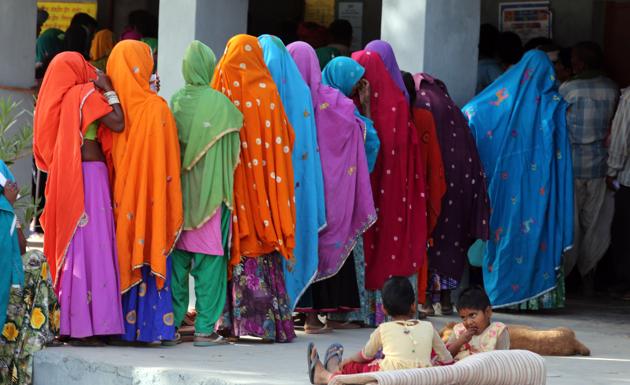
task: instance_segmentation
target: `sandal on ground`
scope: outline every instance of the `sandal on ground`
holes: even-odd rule
[[[447,306],[443,306],[442,304],[441,309],[441,315],[445,316],[452,315],[454,312],[454,307],[451,305]]]
[[[170,347],[175,346],[181,343],[182,342],[182,338],[179,332],[176,332],[175,334],[175,338],[171,340],[162,340],[160,345]]]
[[[304,333],[313,335],[320,334],[325,334],[332,333],[333,329],[325,325],[322,327],[315,328],[305,325],[304,328]]]
[[[342,362],[344,349],[342,344],[336,343],[332,343],[328,348],[325,355],[324,362],[324,366],[326,370],[330,372],[328,365],[329,362],[332,358],[337,357],[340,364]]]
[[[229,343],[227,339],[215,333],[210,334],[212,335],[207,336],[203,336],[197,335],[194,337],[193,346],[200,347],[208,347],[213,346],[226,345]]]
[[[178,330],[179,334],[183,336],[191,336],[195,334],[195,330],[194,326],[185,325],[183,324]]]
[[[420,309],[419,313],[424,315],[424,318],[429,317],[435,316],[435,310],[432,305],[423,305]]]
[[[69,345],[76,347],[104,347],[105,345],[101,340],[95,337],[89,337],[87,338],[71,338],[68,342]]]
[[[307,359],[308,369],[309,379],[311,384],[315,384],[314,379],[315,375],[315,371],[317,363],[319,360],[319,354],[316,354],[316,358],[314,361],[312,358],[313,349],[315,348],[314,343],[313,344],[312,342],[308,344],[307,351]]]
[[[67,341],[68,343],[68,341],[67,337],[57,336],[56,337],[51,340],[52,341],[47,342],[45,346],[48,347],[59,347],[64,346]]]

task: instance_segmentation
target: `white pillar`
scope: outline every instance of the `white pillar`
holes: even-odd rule
[[[0,61],[0,98],[10,98],[14,101],[21,101],[20,109],[33,111],[33,98],[35,53],[36,31],[36,0],[1,0],[0,5],[0,36],[4,37],[0,42],[0,50],[2,57]],[[11,167],[20,186],[30,186],[31,157],[27,156]],[[32,117],[28,114],[23,114],[15,128],[20,128],[26,125],[32,125]]]
[[[426,72],[444,81],[448,87],[452,97],[457,104],[462,106],[474,96],[477,76],[478,41],[480,22],[480,0],[383,0],[381,36],[393,46],[401,69],[411,72]]]
[[[199,40],[211,47],[217,56],[217,59],[222,55],[227,41],[233,36],[240,33],[246,33],[247,27],[247,20],[248,0],[160,0],[158,48],[158,72],[160,76],[162,88],[160,94],[168,100],[174,92],[183,86],[183,79],[181,73],[181,65],[184,52],[191,41],[195,39]]]

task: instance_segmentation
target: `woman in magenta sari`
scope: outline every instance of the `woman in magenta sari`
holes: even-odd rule
[[[338,90],[322,84],[322,77],[317,56],[313,48],[304,42],[295,42],[287,47],[311,92],[315,114],[324,182],[326,206],[327,227],[319,233],[319,259],[318,274],[310,294],[311,303],[300,307],[302,311],[308,310],[312,312],[339,312],[357,310],[360,306],[354,263],[352,252],[359,237],[373,224],[376,219],[364,142],[365,128],[363,121],[356,116],[354,103]],[[310,329],[308,322],[305,328]]]

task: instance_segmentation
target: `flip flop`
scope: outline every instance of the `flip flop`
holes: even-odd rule
[[[170,347],[175,346],[181,343],[182,342],[182,338],[179,332],[176,332],[175,334],[175,338],[171,340],[162,340],[160,345]]]
[[[324,362],[324,366],[327,371],[331,371],[328,368],[328,364],[330,360],[334,357],[337,357],[340,364],[342,361],[343,353],[344,349],[343,345],[342,345],[338,343],[332,343],[328,348],[325,355]]]
[[[212,338],[212,336],[206,337],[196,336],[193,342],[193,346],[200,347],[205,347],[225,345],[229,344],[228,340],[221,336],[215,333],[216,338]],[[202,338],[201,340],[197,338]]]
[[[312,342],[308,344],[307,349],[307,357],[308,371],[310,383],[314,385],[315,369],[316,369],[317,361],[319,361],[319,355],[317,352],[316,356],[316,360],[314,361],[311,356],[312,356],[312,353],[315,346]]]

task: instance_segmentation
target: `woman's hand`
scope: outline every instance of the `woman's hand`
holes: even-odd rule
[[[6,198],[12,206],[13,206],[17,199],[19,192],[18,186],[17,183],[13,182],[7,182],[5,186],[4,187],[4,194]]]
[[[150,85],[153,90],[158,94],[161,88],[161,83],[159,75],[156,74],[152,75],[150,82]]]
[[[104,73],[100,71],[97,72],[98,76],[97,79],[92,81],[96,87],[104,92],[112,91],[113,89],[112,82],[111,84],[111,79]]]
[[[360,80],[358,84],[357,91],[359,97],[360,103],[364,106],[370,106],[371,88],[369,82],[367,79],[364,78]]]

